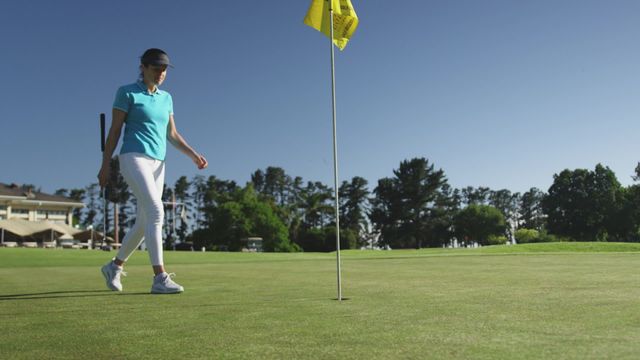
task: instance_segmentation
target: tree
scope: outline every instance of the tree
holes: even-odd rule
[[[490,188],[486,187],[482,187],[474,188],[469,186],[463,189],[462,189],[461,193],[464,204],[469,205],[473,204],[480,205],[484,205],[488,204],[489,197],[491,193]]]
[[[86,189],[71,189],[68,197],[78,202],[84,202],[85,199]],[[82,223],[82,208],[75,208],[73,211],[74,224],[78,224]]]
[[[298,177],[294,180],[282,168],[270,166],[264,172],[260,169],[255,171],[251,176],[251,182],[257,193],[269,202],[273,203],[273,209],[283,222],[289,226],[300,218],[300,214],[296,212],[295,205],[295,200],[300,197],[295,192],[300,190],[302,179]]]
[[[549,190],[548,195],[543,201],[543,207],[547,216],[548,229],[551,233],[572,238],[579,241],[607,241],[611,235],[616,238],[620,237],[623,230],[617,227],[615,216],[619,210],[620,203],[624,195],[622,188],[615,175],[609,168],[598,164],[593,171],[578,169],[572,171],[567,169],[558,174],[554,175],[554,181]]]
[[[244,216],[242,205],[234,201],[228,201],[215,209],[215,215],[211,224],[211,228],[213,236],[213,244],[219,248],[224,250],[235,251],[241,250],[242,246],[240,240],[250,235],[251,230],[248,218]]]
[[[212,217],[213,212],[217,207],[226,202],[231,200],[235,191],[239,188],[234,181],[226,180],[221,180],[214,176],[210,176],[206,182],[204,195],[202,200],[203,204],[202,210],[204,215],[204,220],[205,224],[210,224],[212,221]]]
[[[304,209],[303,195],[304,191],[302,177],[296,176],[293,180],[290,187],[289,198],[287,204],[288,222],[289,236],[292,242],[297,243],[297,241],[300,237],[303,225]]]
[[[490,205],[500,210],[506,222],[506,234],[510,239],[514,237],[514,232],[517,227],[518,221],[518,213],[520,194],[518,193],[513,193],[506,189],[495,191],[490,191],[489,200]]]
[[[455,233],[457,238],[465,243],[476,242],[481,245],[488,245],[491,236],[498,236],[503,234],[506,226],[504,217],[500,211],[494,207],[486,205],[480,205],[472,204],[460,211],[454,218]]]
[[[173,211],[173,201],[172,190],[167,184],[163,184],[162,196],[161,197],[164,215],[163,220],[164,241],[163,241],[165,249],[174,249],[176,238],[174,230],[174,221],[175,219]]]
[[[37,193],[41,192],[41,187],[37,187],[33,184],[23,184],[21,187],[23,192],[27,193],[31,192],[35,192]]]
[[[501,211],[506,220],[511,219],[517,218],[518,204],[520,197],[520,193],[511,193],[511,191],[507,189],[502,189],[495,191],[490,191],[489,198],[489,205],[494,207]]]
[[[380,241],[381,245],[386,245],[398,247],[402,244],[397,240],[398,222],[401,206],[394,187],[394,182],[392,178],[384,178],[378,180],[378,184],[373,192],[375,196],[369,200],[372,206],[369,214],[369,218],[373,226],[373,230],[380,235]]]
[[[368,197],[370,193],[367,188],[367,181],[361,177],[354,177],[350,182],[344,181],[340,188],[339,193],[341,205],[340,206],[340,221],[341,229],[349,229],[353,231],[358,239],[360,239],[364,229],[366,228],[366,215],[368,208]]]
[[[622,189],[622,195],[618,204],[617,212],[612,221],[615,228],[618,229],[618,241],[640,242],[640,184],[635,184]]]
[[[308,182],[306,187],[301,194],[302,202],[303,220],[302,218],[303,228],[307,229],[317,227],[323,227],[325,224],[325,219],[331,217],[334,211],[334,208],[331,202],[333,198],[332,192],[330,188],[320,182]]]
[[[279,167],[273,167],[269,166],[266,170],[264,177],[263,193],[272,197],[276,203],[282,206],[286,203],[288,186],[291,182],[291,177],[287,175],[283,169]]]
[[[520,199],[518,226],[522,228],[537,230],[542,230],[545,224],[545,214],[542,206],[542,202],[546,194],[533,186],[529,191],[523,193]]]
[[[192,198],[194,199],[196,215],[195,216],[195,221],[194,228],[197,228],[203,223],[202,212],[205,206],[204,201],[206,195],[207,189],[207,183],[203,175],[197,175],[193,177],[192,186],[193,190],[192,194]]]
[[[287,229],[283,222],[277,217],[268,203],[260,201],[252,185],[248,184],[245,188],[235,190],[229,199],[215,208],[210,227],[214,245],[234,251],[240,250],[243,246],[242,239],[252,236],[263,237],[263,247],[265,251],[288,252],[301,250],[298,246],[290,242]]]
[[[634,175],[632,177],[633,180],[636,181],[640,181],[640,162],[638,162],[634,170]]]
[[[69,191],[69,190],[65,188],[60,188],[62,189],[57,189],[53,194],[57,196],[68,197]]]
[[[105,188],[105,196],[107,200],[117,205],[118,207],[118,221],[120,225],[118,231],[119,239],[123,239],[126,232],[125,225],[128,222],[127,205],[131,195],[129,188],[125,180],[120,171],[119,161],[118,157],[113,157],[110,162],[110,177]],[[106,218],[107,230],[109,227],[109,215],[105,213]]]
[[[432,247],[437,247],[450,242],[451,238],[455,235],[453,231],[453,222],[455,215],[459,212],[461,204],[461,195],[459,189],[452,189],[449,184],[444,184],[437,196],[430,214],[430,219],[428,231],[430,235],[427,240],[427,246]]]
[[[182,207],[178,208],[179,210],[178,216],[176,220],[179,220],[176,231],[178,239],[185,241],[188,229],[187,221],[189,217],[188,213],[190,208],[190,198],[189,189],[191,185],[188,180],[186,176],[181,176],[176,182],[174,186],[174,190],[175,198],[176,202],[182,203]],[[181,216],[181,211],[185,211],[185,217]]]
[[[400,230],[400,237],[404,239],[411,247],[421,248],[427,234],[426,230],[432,204],[444,184],[446,184],[446,179],[442,170],[434,170],[434,165],[430,165],[426,159],[422,158],[415,158],[409,161],[402,161],[398,170],[394,170],[396,189],[402,206],[400,216],[401,223]]]
[[[374,190],[373,209],[370,217],[380,231],[382,244],[394,247],[407,248],[411,247],[420,248],[425,244],[432,243],[429,239],[430,234],[429,230],[433,227],[433,213],[435,202],[442,193],[443,187],[447,182],[443,170],[435,170],[433,165],[424,158],[413,158],[415,159],[402,161],[398,169],[394,170],[394,178],[387,178],[379,180],[378,187]]]
[[[94,183],[85,188],[87,196],[88,201],[87,208],[87,213],[82,223],[86,227],[91,226],[95,227],[96,226],[95,222],[95,218],[98,213],[98,207],[99,209],[98,200],[99,195],[98,188],[98,184]]]
[[[251,181],[253,185],[255,190],[259,193],[263,194],[266,192],[265,189],[265,185],[266,181],[264,172],[260,169],[257,169],[251,176]]]

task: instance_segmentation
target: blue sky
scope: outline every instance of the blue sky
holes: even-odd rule
[[[640,42],[640,2],[630,0],[448,1],[406,0],[400,1],[352,0],[361,22],[351,43],[336,58],[340,180],[362,175],[369,181],[371,189],[405,159],[424,156],[444,171],[453,187],[480,186],[523,192],[534,186],[547,191],[554,174],[566,168],[593,168],[598,162],[611,167],[626,186],[640,157]],[[136,80],[139,55],[149,46],[167,50],[176,68],[170,70],[163,88],[173,94],[177,127],[191,145],[208,157],[210,168],[200,173],[186,157],[170,148],[167,158],[167,183],[173,183],[179,176],[212,175],[244,184],[256,169],[280,165],[291,175],[332,185],[331,101],[328,39],[302,24],[310,0],[264,1],[4,1],[0,7],[0,67],[2,110],[0,152],[0,182],[33,183],[50,193],[59,188],[83,187],[94,181],[100,163],[98,113],[110,114],[116,87]]]

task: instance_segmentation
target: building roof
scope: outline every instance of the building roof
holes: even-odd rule
[[[19,236],[23,237],[46,231],[54,231],[61,234],[65,234],[74,235],[83,231],[66,225],[53,223],[46,221],[37,221],[37,222],[18,219],[12,219],[10,220],[0,220],[0,228]]]
[[[12,219],[8,220],[0,220],[0,229],[2,229],[23,238],[47,231],[53,231],[62,235],[67,235],[75,239],[85,241],[92,238],[95,239],[102,239],[103,236],[101,232],[88,230],[80,230],[64,224],[55,223],[47,221],[37,221],[37,222],[18,219]],[[113,238],[109,237],[105,237],[107,242],[114,242]]]
[[[53,195],[35,191],[29,188],[20,185],[14,184],[7,185],[7,184],[0,183],[0,197],[14,197],[21,198],[21,200],[36,201],[44,201],[51,202],[66,203],[70,205],[77,205],[82,204],[83,207],[85,205],[76,200],[61,196]]]

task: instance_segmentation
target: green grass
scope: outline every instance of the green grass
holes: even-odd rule
[[[343,252],[343,295],[350,300],[339,302],[332,299],[336,297],[335,254],[262,254],[166,252],[167,269],[178,274],[175,280],[187,288],[182,295],[150,296],[151,274],[146,253],[135,253],[128,265],[123,294],[106,291],[98,268],[116,253],[78,250],[0,249],[0,359],[58,358],[63,359],[159,358],[246,359],[549,359],[636,359],[640,353],[640,244],[582,243],[561,243],[486,247],[478,249],[441,249]]]

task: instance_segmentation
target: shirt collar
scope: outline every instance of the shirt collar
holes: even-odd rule
[[[150,95],[159,95],[163,92],[159,89],[160,88],[156,86],[156,91],[153,93],[149,92],[149,91],[146,85],[142,80],[138,80],[137,83],[137,84],[141,90]]]

